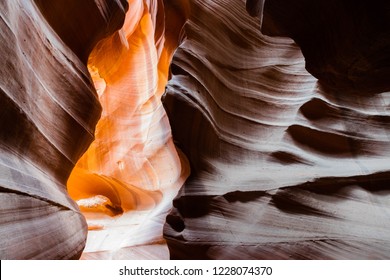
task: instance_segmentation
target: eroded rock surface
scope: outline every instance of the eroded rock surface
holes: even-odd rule
[[[188,175],[189,169],[184,156],[177,151],[172,140],[169,122],[161,102],[161,98],[168,78],[168,69],[177,36],[174,28],[170,28],[167,33],[172,35],[165,39],[165,8],[162,1],[149,1],[135,0],[129,2],[129,8],[123,27],[114,34],[98,43],[90,55],[88,64],[103,108],[101,118],[96,126],[95,140],[77,164],[68,181],[68,188],[72,198],[76,200],[87,219],[89,227],[88,239],[83,258],[94,258],[127,259],[136,257],[143,258],[170,258],[162,234],[165,218],[172,206],[172,201]],[[171,9],[168,5],[167,12]]]
[[[192,0],[190,6],[189,20],[183,28],[183,41],[173,57],[172,74],[164,99],[175,141],[189,158],[192,173],[174,202],[174,209],[168,217],[164,232],[169,246],[171,258],[202,259],[377,259],[390,257],[389,185],[390,181],[389,158],[390,153],[389,126],[390,83],[384,78],[388,72],[388,7],[383,1],[376,6],[365,0],[345,7],[347,1],[262,1],[246,1],[224,0],[208,1]],[[259,18],[251,18],[246,8],[254,15]],[[353,33],[362,29],[362,33]]]
[[[333,91],[352,91],[356,94],[370,95],[390,90],[389,76],[390,72],[390,55],[389,51],[390,43],[390,3],[383,1],[375,1],[359,0],[352,2],[345,0],[318,1],[302,0],[289,1],[283,0],[254,0],[258,3],[264,2],[264,13],[262,30],[264,34],[275,36],[287,36],[293,38],[300,47],[305,58],[307,71],[319,79],[321,83]]]
[[[92,259],[112,259],[169,258],[162,234],[162,225],[166,219],[164,233],[171,259],[328,259],[390,258],[389,125],[389,4],[385,1],[351,1],[217,0],[83,0],[16,0],[0,2],[0,206],[0,259],[62,259],[77,258]],[[168,78],[168,69],[173,54],[170,81],[165,91],[164,102],[174,136],[172,141],[169,123],[160,101]],[[190,171],[186,159],[174,143],[188,156],[192,173],[174,201],[172,212],[166,217],[174,197]],[[67,195],[66,183],[72,199]]]
[[[77,161],[93,140],[95,127],[100,115],[101,107],[84,59],[96,42],[105,36],[113,33],[123,22],[127,5],[126,1],[100,1],[107,6],[98,6],[93,0],[79,1],[0,1],[0,48],[1,52],[0,69],[0,201],[1,208],[0,223],[0,259],[60,259],[79,258],[85,245],[87,233],[87,225],[75,202],[68,196],[65,185],[69,175]],[[115,15],[115,22],[109,21],[108,15]],[[72,36],[78,27],[77,39]],[[83,45],[83,50],[79,49],[78,45]],[[66,11],[66,20],[62,15]],[[90,26],[90,21],[97,25]]]

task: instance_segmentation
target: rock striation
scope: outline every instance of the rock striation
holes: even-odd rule
[[[99,42],[90,55],[88,65],[103,109],[101,117],[96,127],[95,140],[79,161],[68,180],[68,189],[71,196],[76,201],[87,218],[89,229],[87,244],[83,255],[84,259],[104,258],[109,259],[152,258],[169,258],[168,251],[162,236],[163,225],[167,214],[171,208],[173,199],[182,185],[189,172],[185,157],[176,150],[172,139],[170,127],[161,99],[168,77],[168,67],[177,36],[174,27],[166,33],[172,35],[165,37],[165,7],[162,1],[152,0],[148,1],[136,0],[129,2],[129,8],[123,27],[111,36]],[[171,10],[169,5],[166,10]]]
[[[390,5],[386,1],[308,0],[82,0],[4,0],[0,5],[0,259],[206,259],[390,259],[390,132],[389,128],[390,112]]]
[[[163,102],[169,117],[175,142],[189,158],[191,174],[173,203],[174,207],[167,219],[164,232],[172,259],[378,259],[390,257],[389,187],[390,179],[389,161],[390,149],[389,135],[390,101],[388,74],[389,66],[389,4],[382,2],[357,1],[352,5],[347,1],[249,1],[221,0],[211,1],[191,0],[189,18],[183,27],[180,45],[174,55],[171,67],[172,77],[168,84]]]
[[[86,59],[97,41],[112,33],[122,25],[127,7],[127,1],[64,1],[17,0],[0,2],[0,48],[1,52],[0,69],[0,201],[1,208],[0,223],[0,259],[68,259],[79,258],[85,245],[87,234],[87,224],[77,205],[68,195],[66,188],[66,182],[73,167],[92,141],[94,137],[95,126],[100,116],[101,107],[86,65]]]
[[[390,5],[382,1],[371,1],[362,0],[354,1],[352,6],[350,1],[345,0],[319,1],[300,0],[294,1],[276,0],[256,1],[258,3],[263,2],[264,12],[262,33],[273,36],[289,36],[299,45],[306,60],[306,69],[324,85],[334,91],[344,91],[367,95],[390,91],[388,77],[390,73],[389,63],[390,55],[388,48],[390,44],[389,34],[390,24]]]

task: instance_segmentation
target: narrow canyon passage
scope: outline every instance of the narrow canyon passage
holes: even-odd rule
[[[175,196],[189,174],[189,165],[184,155],[176,149],[173,143],[169,122],[161,102],[161,98],[167,82],[170,60],[177,43],[176,34],[180,30],[180,26],[171,26],[170,34],[166,37],[165,18],[165,8],[161,1],[139,1],[129,1],[129,7],[123,27],[110,37],[99,42],[89,57],[88,66],[102,106],[102,115],[96,127],[95,140],[77,164],[70,177],[67,184],[70,195],[79,205],[82,213],[86,216],[89,230],[86,246],[82,258],[124,259],[141,258],[169,259],[169,254],[162,235],[162,228]],[[179,22],[173,17],[171,21]]]
[[[390,253],[390,40],[390,2],[357,0],[352,4],[347,0],[88,0],[3,0],[0,6],[0,259],[390,259]]]

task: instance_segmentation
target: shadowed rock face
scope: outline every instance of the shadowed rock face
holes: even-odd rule
[[[127,0],[56,0],[49,1],[43,0],[33,0],[50,25],[61,38],[67,46],[71,48],[73,52],[77,54],[82,61],[86,63],[88,56],[98,41],[111,34],[116,30],[122,27],[124,20],[124,15],[128,7]]]
[[[0,194],[1,215],[0,220],[0,259],[61,259],[78,258],[84,248],[87,232],[86,223],[77,206],[68,196],[65,185],[71,170],[93,139],[95,126],[100,116],[101,108],[87,68],[84,62],[87,55],[97,41],[112,33],[120,26],[124,19],[125,7],[114,1],[0,1],[0,48],[1,52],[0,67]],[[115,22],[104,20],[109,15],[115,15]],[[88,28],[87,20],[97,25]],[[73,37],[76,32],[77,38]]]
[[[79,258],[85,246],[84,258],[167,258],[161,227],[174,195],[189,171],[185,157],[174,148],[167,119],[159,100],[166,84],[168,66],[172,56],[171,77],[164,96],[164,105],[169,116],[175,142],[189,158],[192,173],[173,203],[174,208],[166,218],[164,233],[172,259],[377,259],[390,257],[389,120],[389,7],[386,1],[349,1],[215,0],[134,0],[130,1],[114,0],[17,0],[0,2],[0,206],[0,259],[66,259]],[[65,186],[67,182],[72,197],[77,200],[89,222],[91,241],[86,247],[87,224],[76,203],[69,197]],[[87,60],[93,77],[88,73]],[[87,149],[95,136],[97,140]]]
[[[192,0],[190,4],[189,20],[184,26],[181,44],[174,55],[171,67],[172,78],[168,84],[163,102],[169,117],[175,142],[189,158],[192,172],[173,204],[174,208],[168,217],[164,232],[172,259],[377,259],[390,257],[389,186],[390,180],[389,159],[390,149],[389,134],[389,82],[384,78],[389,68],[388,33],[388,9],[384,1],[378,2],[359,1],[348,7],[346,1],[267,1],[246,1],[224,0],[208,1]],[[262,19],[262,26],[258,19],[250,17],[246,10]]]
[[[247,0],[246,3],[246,9],[251,16],[253,16],[262,17],[263,13],[264,5],[264,1],[266,0]]]
[[[390,72],[390,17],[390,3],[386,1],[374,1],[360,0],[351,2],[347,0],[318,1],[302,0],[291,1],[283,0],[266,0],[264,6],[264,13],[262,30],[264,34],[291,37],[299,45],[306,60],[306,69],[313,75],[318,78],[320,82],[333,90],[354,91],[355,93],[366,94],[378,93],[390,90],[389,76]],[[265,0],[257,0],[258,5]]]

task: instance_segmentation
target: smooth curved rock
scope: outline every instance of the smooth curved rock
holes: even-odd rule
[[[264,6],[264,24],[262,28],[263,33],[268,35],[287,36],[294,39],[301,49],[306,61],[306,69],[332,91],[352,91],[356,94],[369,94],[385,92],[390,90],[389,76],[390,72],[390,54],[388,50],[390,46],[390,3],[386,1],[376,1],[358,0],[353,2],[346,0],[322,0],[318,1],[302,0],[289,1],[285,0],[266,0]],[[259,6],[265,0],[256,0]]]
[[[366,67],[356,67],[350,63],[339,65],[355,56],[345,43],[355,35],[340,27],[347,21],[358,22],[363,11],[362,6],[350,7],[350,14],[345,18],[324,1],[317,7],[317,1],[265,1],[262,27],[258,19],[249,17],[246,8],[254,15],[258,15],[261,5],[252,1],[223,0],[209,1],[191,0],[189,19],[183,30],[183,41],[175,53],[171,67],[172,76],[163,99],[170,121],[175,142],[189,158],[192,173],[174,201],[174,208],[168,217],[164,232],[172,259],[378,259],[390,257],[389,186],[390,179],[389,160],[390,148],[389,113],[390,95],[386,91],[390,85],[379,73],[386,73],[389,65],[387,49],[377,56],[379,43],[368,49]],[[302,48],[309,71],[319,77],[320,82],[305,69],[305,60],[300,48],[290,38],[266,36],[260,32],[260,28],[271,35],[291,35]],[[367,77],[368,83],[354,75],[354,85],[344,82],[346,72],[358,71],[360,77]],[[382,33],[369,28],[374,42],[386,42],[388,37],[382,39]],[[340,80],[329,88],[329,73]],[[332,45],[332,34],[343,39],[340,44]],[[378,21],[389,21],[383,16],[387,11],[378,11]],[[300,6],[310,18],[298,14]],[[324,19],[315,13],[324,8]],[[346,1],[330,1],[339,7]],[[375,11],[381,7],[373,5],[368,11]],[[370,23],[372,18],[368,15],[363,22]],[[347,59],[341,61],[334,51]],[[318,38],[318,44],[311,43],[313,39]],[[322,62],[330,62],[330,69]],[[310,9],[316,6],[312,16]],[[309,21],[317,16],[317,21]]]
[[[115,31],[124,19],[125,2],[111,1],[99,1],[109,6],[96,6],[95,1],[0,1],[0,48],[1,52],[0,67],[0,199],[1,210],[0,223],[0,259],[66,259],[79,258],[85,245],[87,225],[75,202],[68,196],[65,185],[69,175],[75,164],[93,140],[95,126],[100,116],[101,108],[87,68],[83,61],[98,40]],[[76,40],[71,42],[75,29],[85,27]],[[105,21],[105,15],[116,14],[115,22]],[[89,21],[98,24],[89,29]],[[82,50],[75,47],[79,43],[84,45]],[[66,20],[62,17],[65,10]],[[88,18],[82,16],[88,13]]]
[[[264,4],[265,0],[247,0],[246,3],[246,8],[248,12],[251,16],[255,16],[260,17],[263,15]]]
[[[165,0],[52,0],[18,0],[0,2],[0,107],[0,259],[60,259],[79,258],[84,248],[88,225],[89,237],[82,259],[107,259],[168,258],[168,253],[162,235],[162,225],[166,217],[165,234],[171,258],[201,259],[377,259],[390,257],[389,181],[389,82],[389,9],[386,1],[355,1],[352,6],[348,1],[216,0]],[[189,171],[186,157],[176,150],[174,143],[188,156],[193,171],[174,202],[174,209],[166,218],[171,202]],[[175,137],[172,142],[169,124],[160,102],[168,77],[169,66],[172,78],[167,87],[164,100]],[[114,33],[123,24],[127,3],[130,7],[122,29]],[[96,140],[78,162],[96,135]],[[77,205],[68,195],[65,183]]]
[[[95,140],[77,164],[68,181],[68,187],[71,197],[76,200],[87,219],[89,230],[87,243],[83,256],[84,260],[102,257],[113,259],[134,258],[134,247],[144,248],[138,257],[169,258],[167,247],[160,252],[156,248],[163,248],[165,242],[162,236],[162,231],[166,216],[172,206],[172,201],[188,175],[189,169],[184,156],[178,152],[173,144],[169,122],[160,99],[166,86],[170,57],[175,45],[176,29],[170,29],[169,48],[165,43],[165,9],[162,1],[153,0],[147,1],[135,0],[129,2],[129,9],[123,27],[113,35],[99,42],[90,55],[88,64],[103,108],[101,118],[96,126]]]
[[[122,0],[53,0],[49,1],[43,0],[33,0],[45,18],[58,35],[69,48],[78,55],[81,60],[86,63],[89,55],[95,45],[102,39],[110,35],[116,30],[122,27],[124,19],[124,15],[128,8],[128,0]]]

